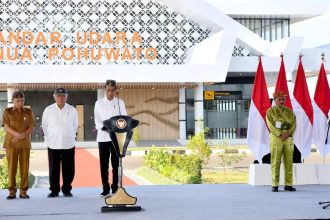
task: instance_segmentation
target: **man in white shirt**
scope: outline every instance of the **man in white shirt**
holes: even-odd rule
[[[45,139],[45,143],[48,148],[49,172],[49,179],[51,192],[48,196],[49,198],[58,197],[60,190],[60,168],[62,162],[62,177],[63,179],[62,192],[65,197],[71,197],[73,196],[71,192],[75,171],[75,165],[74,161],[75,149],[76,144],[75,139],[78,128],[78,115],[76,109],[72,106],[66,103],[68,95],[65,89],[61,88],[57,88],[54,93],[55,103],[46,107],[43,113],[42,120],[42,127]]]
[[[105,87],[105,97],[102,98],[96,101],[94,110],[95,126],[97,130],[97,139],[99,151],[100,166],[103,190],[100,196],[107,196],[110,192],[110,186],[108,177],[109,175],[109,158],[111,153],[112,176],[113,180],[111,187],[112,193],[116,193],[118,186],[118,173],[119,159],[116,155],[115,149],[111,141],[109,133],[103,125],[103,121],[107,120],[114,116],[119,115],[127,115],[126,109],[123,100],[115,97],[116,91],[116,81],[112,80],[107,80]]]

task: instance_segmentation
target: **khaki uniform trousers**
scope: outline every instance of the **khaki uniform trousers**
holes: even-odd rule
[[[28,177],[29,167],[30,149],[26,148],[7,148],[6,151],[6,155],[8,162],[8,172],[9,188],[8,188],[10,195],[16,195],[17,190],[16,181],[16,175],[17,171],[18,163],[19,162],[21,182],[20,187],[20,195],[26,195],[26,193],[28,189]]]
[[[293,150],[294,152],[293,138],[291,137],[284,141],[278,137],[274,135],[271,135],[270,140],[271,159],[272,181],[272,186],[279,186],[280,170],[281,160],[283,155],[284,161],[285,182],[285,186],[292,186],[293,184]]]

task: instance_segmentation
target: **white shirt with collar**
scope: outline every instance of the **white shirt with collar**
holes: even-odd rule
[[[72,106],[66,103],[61,110],[56,103],[53,104],[46,107],[43,113],[42,120],[42,127],[44,134],[46,147],[47,146],[52,149],[69,149],[75,147],[76,143],[75,139],[78,128],[78,117],[77,110]]]
[[[124,101],[115,97],[110,101],[105,97],[96,101],[94,111],[95,128],[97,129],[97,142],[107,142],[111,141],[109,134],[107,131],[103,131],[101,130],[103,126],[103,121],[107,120],[114,116],[119,115],[127,115],[126,109],[125,106]]]

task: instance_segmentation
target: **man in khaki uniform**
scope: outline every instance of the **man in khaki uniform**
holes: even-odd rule
[[[267,125],[270,131],[270,143],[271,159],[272,181],[272,192],[278,192],[279,181],[280,173],[280,167],[282,156],[284,156],[285,184],[284,191],[296,191],[296,189],[292,187],[293,183],[293,152],[294,148],[293,141],[293,137],[292,137],[296,127],[296,121],[294,113],[289,108],[285,107],[286,98],[286,94],[282,91],[277,91],[273,94],[274,100],[276,105],[267,110],[266,119]]]
[[[20,194],[20,198],[28,199],[29,195],[27,194],[28,186],[28,181],[29,161],[31,145],[31,134],[34,128],[35,122],[32,110],[24,107],[23,108],[25,99],[24,92],[18,91],[13,93],[12,97],[12,101],[14,106],[6,109],[3,114],[3,125],[6,130],[6,133],[4,143],[4,148],[6,148],[6,155],[8,162],[9,196],[8,194],[7,199],[12,199],[16,198],[16,193],[17,189],[16,184],[16,175],[17,171],[18,163],[19,162],[21,177]]]

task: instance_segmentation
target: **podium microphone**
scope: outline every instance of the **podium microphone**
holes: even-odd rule
[[[119,115],[121,115],[121,112],[119,100],[119,94],[117,91],[116,94],[118,103]]]

